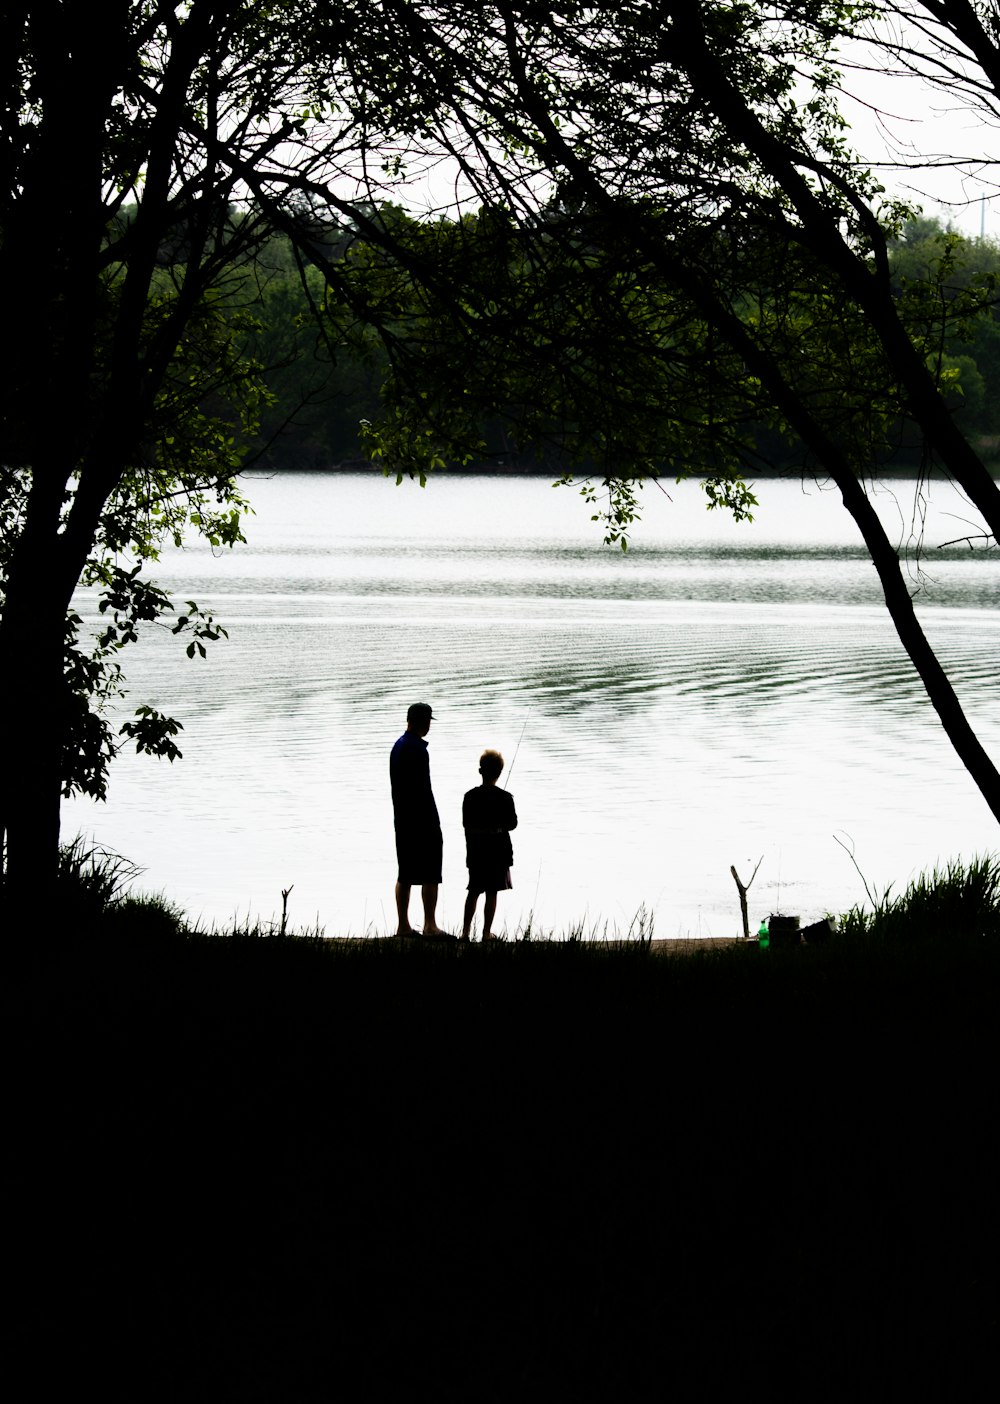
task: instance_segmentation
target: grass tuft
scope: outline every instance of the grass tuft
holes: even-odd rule
[[[163,894],[142,894],[120,896],[108,906],[103,915],[102,931],[111,936],[121,934],[133,940],[144,941],[183,940],[188,932],[187,918],[182,909]]]
[[[105,916],[114,904],[122,900],[126,888],[144,871],[138,865],[112,850],[94,845],[88,846],[81,835],[77,835],[71,842],[60,846],[56,895],[59,912],[63,919],[89,927]]]
[[[975,856],[968,864],[958,860],[917,876],[900,895],[893,896],[891,887],[875,900],[872,911],[856,905],[840,919],[843,937],[878,942],[912,941],[922,939],[993,936],[1000,935],[1000,855]]]

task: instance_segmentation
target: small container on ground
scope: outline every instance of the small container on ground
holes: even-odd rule
[[[838,926],[835,918],[825,918],[807,926],[800,931],[801,938],[804,943],[810,945],[822,944],[838,933]]]
[[[771,948],[780,948],[798,945],[800,940],[800,919],[798,915],[771,914],[768,923],[768,928]]]

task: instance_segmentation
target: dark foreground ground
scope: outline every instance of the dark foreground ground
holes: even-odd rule
[[[7,985],[5,1017],[15,1039],[9,1069],[7,1254],[18,1400],[304,1401],[370,1399],[976,1399],[994,1372],[997,1332],[997,946],[943,935],[922,947],[880,953],[741,950],[667,961],[565,946],[335,951],[306,942],[199,940],[149,947],[38,949]]]

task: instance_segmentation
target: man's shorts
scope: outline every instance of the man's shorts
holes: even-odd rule
[[[420,886],[440,883],[442,879],[443,844],[440,828],[436,832],[423,830],[415,834],[396,830],[396,846],[399,883],[405,886]]]

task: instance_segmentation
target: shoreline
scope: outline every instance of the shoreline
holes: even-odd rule
[[[740,936],[722,937],[685,937],[657,938],[650,941],[621,939],[581,940],[575,943],[569,939],[555,940],[543,937],[526,942],[500,937],[495,944],[502,946],[538,945],[561,945],[578,944],[585,948],[616,950],[630,950],[637,947],[647,947],[653,955],[693,954],[700,951],[728,949],[735,947],[756,947],[758,943],[754,935],[748,940]],[[385,944],[400,941],[397,935],[391,933],[381,936],[323,936],[316,938],[322,941],[348,945]],[[410,939],[412,945],[426,944],[439,948],[461,944],[457,941],[422,937],[418,935]],[[482,946],[482,940],[478,937],[469,943],[472,947]]]

